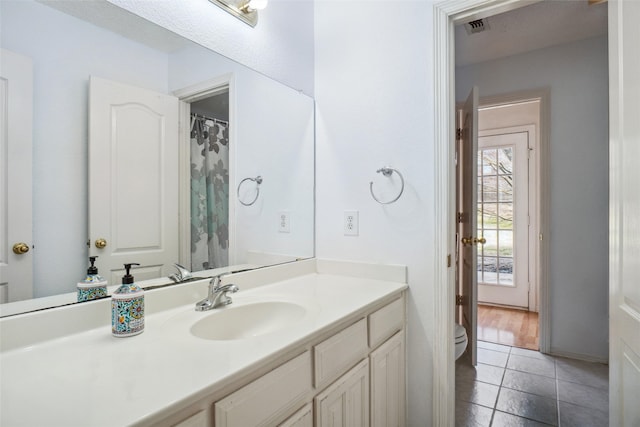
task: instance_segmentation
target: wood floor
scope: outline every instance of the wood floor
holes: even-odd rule
[[[478,340],[486,341],[511,346],[535,350],[539,350],[538,314],[533,312],[499,307],[488,306],[478,304]]]

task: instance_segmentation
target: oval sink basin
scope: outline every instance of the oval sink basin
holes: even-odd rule
[[[210,314],[193,325],[190,330],[193,335],[200,338],[210,340],[234,340],[250,338],[274,332],[287,326],[303,317],[306,312],[305,308],[297,304],[286,302],[275,302],[271,301],[237,306],[230,306]]]

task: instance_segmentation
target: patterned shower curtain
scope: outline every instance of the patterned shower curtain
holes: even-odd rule
[[[229,141],[228,124],[216,122],[192,115],[191,138],[191,270],[196,271],[221,267],[228,265],[229,180]]]

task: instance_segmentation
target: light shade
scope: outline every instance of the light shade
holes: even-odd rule
[[[268,0],[208,0],[254,28],[257,23],[258,19],[258,10],[264,9],[267,6]]]

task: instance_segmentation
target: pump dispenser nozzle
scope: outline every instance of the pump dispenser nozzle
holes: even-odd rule
[[[97,268],[94,264],[97,257],[98,256],[90,256],[89,258],[91,265],[88,269],[86,273],[90,275],[94,275],[98,274],[98,270]]]
[[[124,265],[126,273],[124,277],[123,275],[122,282],[122,284],[130,284],[134,283],[134,278],[130,273],[131,266],[135,265],[138,266],[141,264],[135,263],[128,263]]]

